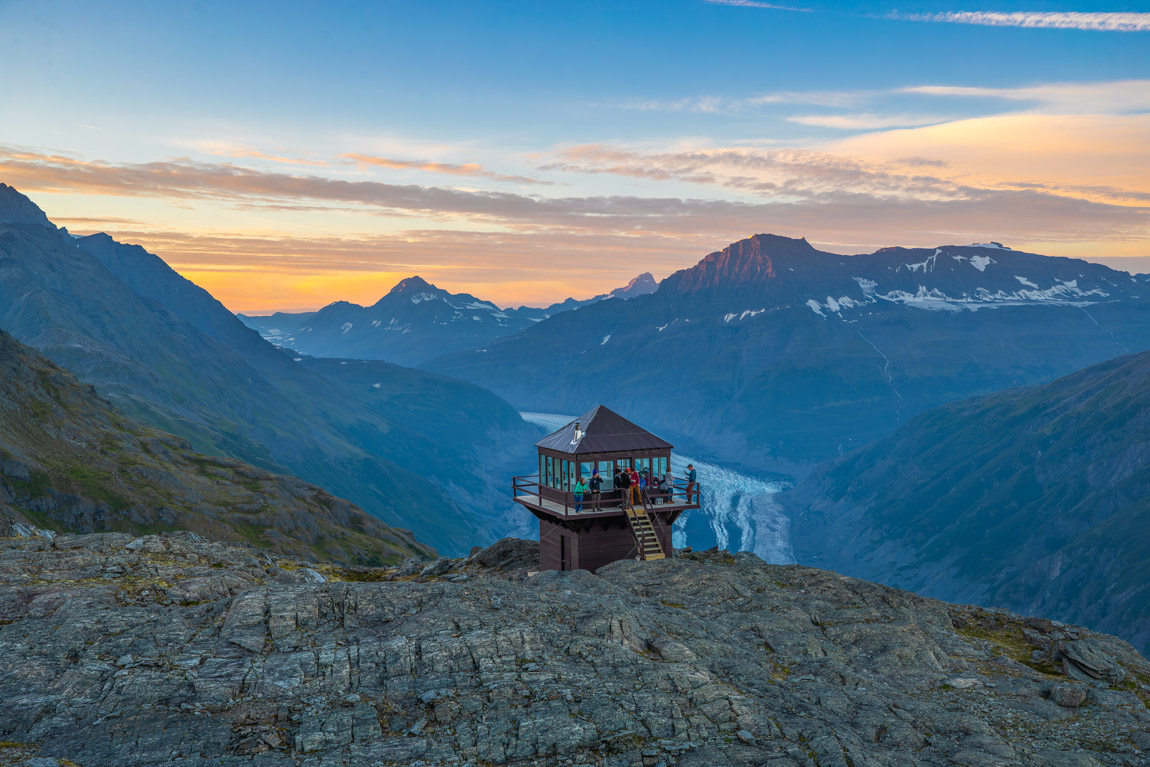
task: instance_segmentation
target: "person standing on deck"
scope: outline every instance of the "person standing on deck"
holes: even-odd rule
[[[692,503],[692,496],[696,489],[697,485],[697,473],[693,464],[688,464],[686,474],[687,484],[686,489],[687,503]]]
[[[589,485],[591,493],[592,502],[596,511],[600,510],[601,504],[601,493],[602,479],[597,468],[593,470]]]
[[[578,513],[582,511],[584,494],[587,492],[588,488],[587,482],[584,478],[580,477],[577,482],[574,488],[575,512]]]
[[[640,485],[640,478],[638,473],[634,467],[631,467],[629,477],[629,484],[631,495],[631,499],[632,507],[636,503],[642,504],[642,499]]]
[[[621,504],[623,508],[631,508],[630,497],[630,476],[628,472],[625,468],[620,468],[617,477],[617,486],[620,492]]]

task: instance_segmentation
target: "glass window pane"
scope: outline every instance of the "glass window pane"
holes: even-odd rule
[[[579,476],[586,480],[589,480],[592,474],[594,468],[594,464],[590,462],[582,462],[580,465],[580,474]]]
[[[610,482],[613,477],[613,461],[599,461],[598,466],[600,475],[603,480],[605,485],[610,486]]]
[[[554,472],[554,459],[548,456],[547,461],[547,477],[546,484],[550,487],[555,487]]]

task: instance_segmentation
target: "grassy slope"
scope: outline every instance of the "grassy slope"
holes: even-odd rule
[[[0,330],[0,508],[12,521],[22,518],[44,527],[73,532],[116,530],[145,533],[184,528],[223,540],[248,542],[280,553],[342,563],[383,564],[414,554],[431,554],[406,531],[390,528],[348,502],[293,477],[277,475],[234,460],[197,454],[186,441],[143,425],[123,415],[72,376]]]

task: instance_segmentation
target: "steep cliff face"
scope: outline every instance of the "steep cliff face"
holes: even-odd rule
[[[1144,352],[1097,365],[1045,385],[968,400],[927,411],[887,438],[822,467],[780,498],[792,516],[796,556],[803,561],[942,598],[1001,605],[1075,621],[1123,636],[1145,652],[1150,650],[1150,354]]]
[[[415,541],[409,532],[388,527],[352,504],[293,477],[277,475],[234,460],[195,453],[185,440],[150,428],[122,414],[65,371],[0,330],[0,535],[17,523],[62,532],[190,530],[216,539],[251,543],[274,552],[330,561],[382,564],[415,554],[429,555],[431,550]]]
[[[766,565],[751,555],[704,554],[652,563],[621,561],[599,571],[530,575],[532,543],[505,541],[470,558],[385,569],[311,568],[284,559],[271,564],[240,550],[177,536],[108,535],[0,542],[0,757],[19,765],[208,765],[582,765],[671,767],[861,765],[1142,765],[1150,748],[1150,665],[1122,641],[1070,626],[950,605],[815,569]]]

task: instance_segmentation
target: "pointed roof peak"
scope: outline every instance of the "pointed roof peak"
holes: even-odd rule
[[[583,454],[637,450],[670,449],[674,446],[601,404],[536,443],[538,447],[570,454]]]

